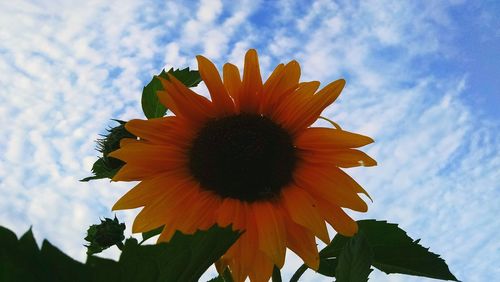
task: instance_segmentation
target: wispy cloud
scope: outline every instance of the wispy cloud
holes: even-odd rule
[[[348,170],[367,188],[374,200],[367,215],[354,214],[358,218],[378,218],[400,223],[415,238],[420,237],[424,245],[443,255],[459,278],[466,281],[491,281],[500,274],[491,263],[499,259],[500,244],[493,235],[500,225],[494,216],[500,211],[496,201],[500,168],[498,124],[495,120],[479,120],[461,96],[468,90],[467,73],[443,73],[431,62],[450,58],[449,33],[458,32],[449,11],[460,7],[461,3],[381,1],[373,2],[326,1],[318,0],[308,6],[292,1],[244,1],[240,3],[207,1],[185,3],[137,1],[35,2],[0,3],[0,117],[3,135],[0,145],[0,222],[20,234],[33,223],[36,239],[47,238],[78,259],[84,260],[83,238],[86,226],[96,222],[99,216],[111,216],[109,208],[131,185],[101,181],[84,184],[77,181],[86,175],[96,155],[93,141],[111,118],[127,119],[141,117],[139,99],[143,85],[164,66],[196,67],[194,55],[201,53],[221,64],[228,60],[242,66],[243,53],[250,47],[258,47],[265,75],[279,62],[296,59],[301,63],[304,80],[320,80],[323,85],[340,77],[346,77],[349,83],[338,102],[324,113],[349,130],[358,131],[374,137],[377,142],[366,149],[379,161],[379,167]],[[373,273],[374,281],[423,281],[395,275],[387,279],[379,273]],[[283,273],[288,277],[300,261],[291,254]],[[119,213],[130,224],[136,211]],[[320,277],[308,271],[305,280],[322,281]],[[106,256],[117,255],[112,250]]]

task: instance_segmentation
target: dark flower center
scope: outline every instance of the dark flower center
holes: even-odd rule
[[[250,202],[262,200],[268,200],[279,196],[281,189],[291,181],[297,158],[291,136],[281,127],[267,118],[259,115],[242,114],[209,121],[199,132],[192,145],[189,152],[189,165],[191,172],[200,183],[203,188],[214,192],[224,198],[228,197]]]

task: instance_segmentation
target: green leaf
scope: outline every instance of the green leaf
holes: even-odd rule
[[[152,79],[143,89],[141,101],[142,108],[145,115],[148,119],[163,117],[166,113],[167,109],[159,100],[157,96],[157,91],[164,90],[160,81],[157,77],[153,77]],[[166,79],[166,74],[164,70],[158,75]]]
[[[337,234],[332,240],[329,245],[328,245],[323,249],[320,252],[320,259],[323,258],[331,258],[338,257],[346,244],[349,241],[350,237],[343,236],[339,234]],[[358,224],[359,226],[359,222],[358,220]]]
[[[373,251],[373,260],[372,265],[385,273],[396,273],[427,277],[437,279],[458,281],[449,270],[447,265],[443,259],[420,245],[406,234],[406,232],[398,227],[397,224],[390,224],[385,221],[367,220],[360,220],[358,224],[361,233],[362,231]],[[320,256],[321,264],[325,260],[338,258],[342,251],[351,238],[337,234],[329,245],[320,252]]]
[[[332,240],[325,248],[320,251],[320,264],[319,268],[317,272],[326,276],[335,277],[335,272],[338,262],[338,257],[342,251],[344,247],[348,242],[350,238],[337,234]]]
[[[143,232],[142,235],[143,241],[149,240],[148,239],[160,234],[163,230],[164,226],[161,226],[157,228],[146,232]]]
[[[189,67],[184,69],[179,69],[173,70],[173,68],[172,68],[167,72],[173,75],[175,77],[187,87],[196,87],[202,80],[198,70],[190,70]]]
[[[153,78],[144,88],[142,94],[141,103],[144,114],[149,119],[163,117],[166,113],[167,110],[163,104],[161,104],[157,95],[157,91],[164,90],[160,81],[157,77],[153,77]],[[174,70],[172,67],[168,72],[170,74],[171,74],[188,87],[195,87],[201,82],[201,78],[198,71],[192,71],[187,68],[180,70],[181,69]],[[168,79],[167,73],[164,69],[158,76],[163,78]]]
[[[135,239],[127,239],[119,262],[122,270],[122,277],[123,281],[137,281],[140,277],[140,281],[197,281],[206,270],[229,249],[230,246],[237,240],[241,233],[232,230],[230,226],[223,228],[214,226],[205,231],[198,231],[192,235],[186,235],[177,231],[168,243],[162,243],[155,245],[149,245],[143,246],[139,245]]]
[[[391,224],[384,221],[364,220],[360,222],[360,229],[364,230],[368,240],[374,252],[374,259],[373,266],[386,273],[398,273],[447,280],[459,281],[450,271],[444,260],[437,255],[429,251],[429,249],[418,244],[419,240],[415,241],[407,235],[405,231],[401,229],[395,224]]]
[[[371,271],[371,265],[373,257],[373,252],[370,246],[362,232],[358,232],[355,236],[351,238],[347,244],[343,249],[338,259],[338,263],[335,272],[336,282],[366,282]]]

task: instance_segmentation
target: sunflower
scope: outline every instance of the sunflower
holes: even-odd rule
[[[367,205],[359,195],[368,193],[340,168],[358,166],[373,166],[377,163],[364,153],[355,149],[373,142],[371,138],[337,128],[311,127],[325,108],[335,101],[346,83],[342,79],[332,82],[317,92],[320,82],[299,82],[301,66],[295,61],[278,65],[267,80],[262,82],[256,50],[251,49],[246,53],[242,78],[237,67],[228,63],[224,65],[222,79],[213,63],[202,56],[197,56],[200,75],[210,94],[210,100],[192,91],[171,75],[166,79],[160,78],[164,90],[157,93],[160,100],[175,115],[149,120],[132,120],[126,123],[126,129],[139,138],[123,139],[119,149],[109,155],[126,163],[114,177],[113,181],[141,181],[113,205],[113,210],[143,208],[133,223],[132,232],[144,232],[165,225],[158,242],[168,241],[177,229],[190,235],[199,229],[207,229],[216,224],[246,231],[219,261],[219,265],[228,266],[235,280],[268,281],[272,274],[273,266],[283,267],[287,247],[295,253],[312,269],[319,269],[319,257],[315,237],[327,244],[330,240],[325,221],[341,234],[351,236],[357,232],[357,223],[344,212],[343,208],[363,212],[367,211]]]

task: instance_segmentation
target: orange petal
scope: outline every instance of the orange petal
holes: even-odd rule
[[[231,271],[231,274],[233,281],[238,282],[243,282],[247,279],[248,274],[247,270],[244,269],[245,265],[243,264],[241,259],[236,255],[235,256],[234,255],[230,261],[229,259],[229,267]],[[235,253],[238,254],[241,252],[238,252],[239,246],[234,246],[233,244],[233,248],[236,250]],[[253,261],[251,261],[250,264],[253,264]]]
[[[257,252],[255,258],[252,269],[252,272],[250,272],[250,280],[253,282],[268,282],[272,275],[274,265],[271,259],[263,252]]]
[[[329,177],[334,179],[338,182],[340,186],[347,187],[351,189],[357,193],[360,193],[366,195],[369,199],[373,201],[372,199],[365,189],[360,185],[350,176],[341,169],[336,167],[335,168],[329,169],[328,168],[329,176]]]
[[[145,179],[125,194],[116,202],[112,208],[113,212],[115,210],[131,209],[143,206],[156,199],[173,186],[178,185],[178,183],[183,182],[189,177],[177,171],[173,171],[168,173],[162,173],[151,178]]]
[[[136,142],[140,142],[140,141],[134,138],[122,138],[120,141],[120,147],[123,147],[129,144],[136,143]]]
[[[307,104],[302,105],[300,113],[297,116],[296,121],[293,126],[292,132],[295,132],[304,128],[308,127],[318,119],[322,111],[328,106],[333,103],[340,94],[342,90],[345,85],[345,80],[341,79],[329,84],[313,96]]]
[[[196,57],[198,62],[199,72],[209,91],[216,111],[218,116],[223,115],[230,115],[235,113],[234,104],[229,95],[214,64],[206,58],[200,55]]]
[[[221,257],[221,258],[217,260],[214,264],[214,265],[216,269],[219,274],[220,275],[221,275],[225,272],[224,271],[228,265],[228,259]]]
[[[252,270],[256,252],[258,252],[256,245],[258,241],[255,219],[247,203],[240,203],[240,213],[245,215],[244,222],[246,226],[242,228],[244,232],[237,241],[226,254],[231,259],[231,263],[230,267],[234,278],[237,281],[244,281],[245,279]]]
[[[270,114],[273,120],[277,121],[281,125],[290,132],[293,133],[295,129],[295,125],[299,122],[301,117],[304,110],[304,106],[310,103],[313,95],[318,88],[320,84],[318,81],[313,81],[309,82],[303,82],[299,84],[297,89],[292,93],[284,97],[283,100]]]
[[[316,171],[321,174],[328,178],[333,182],[336,183],[335,186],[342,187],[347,191],[353,191],[357,193],[365,194],[369,199],[373,201],[367,191],[345,172],[341,169],[335,164],[330,162],[325,162],[321,163],[311,163],[310,166],[315,168]],[[300,166],[303,168],[308,166],[307,161]],[[304,157],[302,152],[300,158],[303,159]]]
[[[151,169],[139,167],[134,165],[126,164],[115,174],[115,175],[112,179],[112,181],[135,181],[142,180],[149,177],[153,176],[160,172],[163,169],[159,168]]]
[[[170,240],[173,236],[177,230],[170,228],[165,228],[165,226],[161,233],[157,241],[157,243],[166,242],[170,241]]]
[[[186,181],[168,189],[158,197],[158,199],[144,207],[140,213],[135,218],[132,228],[132,233],[145,232],[151,230],[165,224],[164,231],[166,232],[171,229],[178,230],[183,219],[179,217],[180,212],[186,212],[185,210],[178,208],[195,197],[199,193],[199,189],[197,189],[197,184],[191,181]]]
[[[358,229],[357,222],[351,218],[338,206],[334,205],[323,199],[317,198],[318,207],[321,211],[322,215],[326,220],[336,231],[342,235],[347,236],[352,236],[357,233]]]
[[[285,65],[283,64],[279,64],[274,70],[266,81],[263,86],[262,93],[261,109],[266,109],[267,112],[268,105],[274,90],[282,78],[284,74]]]
[[[315,270],[319,269],[319,255],[316,243],[315,238],[311,231],[297,224],[289,218],[285,217],[285,222],[287,234],[287,246],[295,253],[302,258],[305,263],[311,268]]]
[[[226,63],[223,67],[223,81],[226,88],[230,96],[233,98],[235,106],[237,112],[239,112],[239,99],[241,87],[242,82],[241,81],[240,74],[238,69],[235,65],[228,63]]]
[[[142,209],[136,217],[133,223],[132,228],[132,233],[145,232],[156,228],[167,223],[172,211],[173,207],[179,200],[183,200],[189,197],[189,195],[193,193],[193,189],[182,189],[186,185],[177,185],[167,190],[158,197],[154,202],[150,203]]]
[[[180,116],[182,112],[182,110],[169,93],[165,90],[157,90],[156,94],[161,104],[176,115],[176,116]],[[170,91],[176,91],[171,89],[170,89]],[[165,88],[165,85],[162,86]]]
[[[222,203],[218,211],[217,220],[218,225],[222,227],[227,226],[231,224],[233,225],[233,230],[240,230],[245,229],[245,225],[247,214],[244,205],[246,205],[245,203],[235,199],[229,198],[225,198]]]
[[[183,215],[177,226],[180,231],[187,234],[192,234],[198,230],[206,230],[216,223],[216,218],[215,214],[221,203],[220,198],[209,192],[199,190],[201,191],[192,195],[192,197],[187,200],[180,203],[176,207],[177,210],[173,212],[177,217],[181,214]],[[197,203],[194,206],[193,203]]]
[[[365,189],[360,185],[351,177],[345,172],[339,168],[335,165],[330,163],[324,163],[320,165],[316,165],[318,172],[327,178],[333,183],[334,182],[336,187],[343,187],[345,191],[353,191],[358,194],[362,194],[366,195],[369,199],[373,201],[372,199]]]
[[[377,162],[365,153],[361,151],[353,149],[336,149],[332,150],[315,148],[314,149],[310,148],[310,149],[301,151],[301,158],[312,165],[316,164],[327,163],[335,164],[336,166],[346,168],[361,166],[367,166],[365,167],[373,166],[377,165]]]
[[[310,230],[327,245],[330,241],[328,233],[323,217],[322,218],[314,200],[307,192],[300,188],[295,186],[287,187],[282,191],[282,194],[284,206],[290,217],[294,222]]]
[[[165,117],[146,120],[133,119],[126,123],[125,128],[133,134],[152,143],[161,144],[174,144],[183,147],[187,146],[194,136],[195,132],[192,128],[178,117],[174,116],[168,116],[170,117]]]
[[[192,107],[195,107],[205,115],[211,118],[214,114],[213,103],[205,97],[196,93],[190,89],[186,86],[174,76],[172,74],[168,74],[169,79],[175,87],[188,101],[188,102],[192,103]]]
[[[186,152],[183,150],[175,146],[164,145],[146,144],[137,142],[130,144],[112,152],[108,156],[120,159],[128,164],[137,165],[135,166],[151,169],[157,169],[160,167],[164,170],[168,170],[177,168],[187,164],[187,159]]]
[[[169,74],[169,80],[159,77],[165,91],[158,91],[157,94],[161,102],[177,116],[185,117],[187,119],[192,122],[198,123],[205,120],[213,115],[213,107],[210,101],[204,97],[193,92],[179,81],[173,76]]]
[[[305,129],[301,134],[296,137],[295,144],[299,149],[308,149],[312,150],[317,149],[328,149],[351,148],[361,147],[374,142],[372,138],[358,134],[349,132],[344,130],[340,130],[331,128],[314,127]]]
[[[267,93],[271,93],[275,88],[278,83],[283,75],[283,73],[285,66],[284,64],[278,64],[264,84],[263,87],[262,92],[266,94],[263,95],[267,95]],[[262,98],[264,99],[268,99],[267,96]]]
[[[253,262],[258,251],[256,247],[256,242],[258,242],[258,237],[257,224],[254,216],[249,205],[245,204],[243,207],[246,215],[246,219],[244,231],[246,232],[242,236],[239,257],[241,260],[242,266],[242,270],[245,274],[246,277],[251,271]]]
[[[330,177],[328,171],[318,166],[313,168],[309,167],[297,167],[294,177],[294,182],[300,187],[304,189],[316,198],[321,197],[334,204],[354,210],[363,212],[367,212],[367,205],[358,195],[356,190],[354,190],[352,186],[345,186],[346,183],[341,180],[334,177]]]
[[[255,49],[251,49],[246,52],[245,58],[243,76],[242,84],[240,94],[240,108],[241,112],[250,113],[257,113],[259,110],[259,94],[262,89],[262,80],[259,65],[257,53]]]
[[[261,104],[263,114],[267,115],[271,114],[276,107],[282,102],[284,97],[285,97],[291,93],[297,88],[299,84],[300,74],[300,65],[295,61],[290,61],[284,68],[281,74],[274,85],[273,84],[269,84],[267,89],[263,89],[262,106]]]
[[[281,213],[278,209],[279,207],[268,202],[256,202],[251,205],[257,226],[259,242],[259,249],[270,257],[274,264],[281,268],[284,264],[286,248],[286,233]]]

